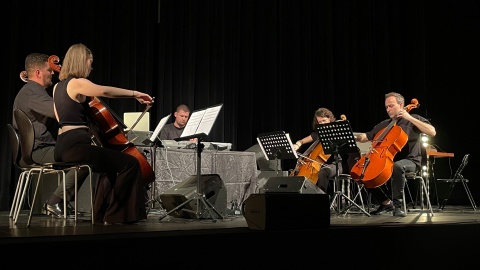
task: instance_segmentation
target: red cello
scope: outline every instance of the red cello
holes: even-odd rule
[[[352,168],[350,174],[354,180],[368,188],[374,188],[383,185],[390,178],[393,171],[393,160],[395,155],[404,147],[408,140],[408,136],[402,129],[402,128],[396,125],[397,120],[395,119],[390,122],[388,126],[378,132],[373,140],[371,150],[360,158]],[[410,104],[405,107],[405,109],[408,113],[412,108],[418,108],[419,104],[417,99],[412,99]]]
[[[90,108],[89,117],[92,123],[91,128],[95,135],[96,141],[103,147],[121,151],[134,157],[139,161],[144,184],[147,185],[154,181],[155,179],[154,171],[143,154],[135,147],[133,143],[128,140],[124,134],[118,123],[112,114],[98,97],[91,97],[91,101],[89,103]],[[58,56],[51,55],[48,60],[50,66],[55,72],[60,72],[61,67]],[[151,105],[147,105],[146,111],[151,107]]]

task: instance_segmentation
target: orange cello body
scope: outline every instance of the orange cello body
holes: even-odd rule
[[[408,139],[407,135],[400,127],[395,125],[391,128],[383,139],[379,139],[377,135],[374,140],[375,143],[370,152],[362,156],[352,168],[350,172],[353,179],[362,184],[367,188],[374,188],[383,185],[391,176],[393,171],[394,157],[405,145]],[[382,134],[386,130],[384,129],[376,135]]]
[[[392,174],[395,155],[404,147],[408,140],[408,136],[402,129],[402,128],[396,125],[396,120],[392,120],[388,126],[378,132],[373,140],[372,147],[369,152],[361,157],[351,169],[350,174],[354,180],[368,188],[374,188],[382,185],[389,180]],[[411,109],[419,107],[418,100],[412,98],[412,104],[407,105],[405,109],[408,113]]]
[[[89,117],[93,124],[92,129],[94,131],[96,140],[100,143],[102,147],[108,148],[120,151],[135,157],[139,162],[143,179],[145,185],[149,184],[155,180],[154,172],[146,158],[134,145],[134,144],[127,139],[117,122],[110,112],[101,102],[97,97],[93,97],[89,103],[90,108]]]
[[[305,157],[301,157],[297,160],[297,164],[295,170],[293,170],[290,176],[304,176],[315,185],[318,180],[318,174],[321,168],[327,161],[330,156],[324,153],[323,148],[319,140],[315,141],[303,155]]]

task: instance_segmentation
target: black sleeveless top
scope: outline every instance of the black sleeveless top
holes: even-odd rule
[[[67,86],[69,81],[74,77],[70,76],[65,80],[61,81],[57,83],[55,90],[54,97],[54,101],[59,119],[59,123],[60,127],[68,125],[88,125],[88,118],[87,120],[86,110],[89,109],[89,99],[88,97],[84,103],[78,103],[70,98],[67,92]]]

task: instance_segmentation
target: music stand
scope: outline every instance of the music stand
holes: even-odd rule
[[[180,209],[183,211],[194,213],[195,217],[200,220],[204,213],[208,212],[213,221],[216,222],[213,212],[221,219],[223,219],[223,215],[207,200],[203,191],[204,185],[201,180],[201,153],[205,145],[201,143],[208,135],[223,105],[224,104],[213,106],[206,109],[192,112],[191,116],[180,138],[175,139],[175,141],[190,140],[188,139],[197,138],[197,144],[196,148],[197,156],[197,166],[196,170],[197,182],[197,192],[193,197],[183,202],[176,207],[167,212],[167,213],[158,219],[161,220],[171,213]],[[196,210],[182,209],[183,207],[195,199],[196,202]],[[204,209],[201,208],[201,203],[204,207]]]
[[[334,156],[336,172],[335,173],[335,187],[334,195],[331,202],[330,208],[332,208],[336,199],[337,201],[337,206],[336,211],[338,216],[340,213],[340,206],[342,197],[347,200],[368,216],[370,216],[370,214],[342,192],[339,188],[339,168],[338,168],[340,153],[340,149],[344,153],[353,153],[358,151],[358,149],[350,124],[348,120],[345,120],[323,124],[317,124],[316,129],[319,136],[319,140],[322,145],[325,154],[333,154]]]
[[[152,147],[152,153],[150,154],[152,167],[155,175],[156,152],[156,148],[157,150],[159,140],[158,137],[159,134],[169,119],[171,115],[172,114],[168,114],[168,115],[162,118],[157,125],[157,126],[154,131],[149,138],[146,139],[142,142],[144,145]],[[157,201],[161,207],[162,204],[156,198],[156,186],[155,181],[153,181],[150,186],[150,199],[146,202],[147,208],[147,215],[150,211],[150,210],[155,208],[155,204]]]
[[[258,135],[257,140],[267,160],[275,159],[276,166],[275,167],[276,176],[278,176],[278,164],[279,160],[284,159],[298,159],[297,153],[293,149],[293,145],[288,134],[283,131],[273,131],[275,132],[263,133]]]

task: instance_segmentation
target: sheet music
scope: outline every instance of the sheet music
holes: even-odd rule
[[[192,113],[182,134],[180,138],[202,133],[208,135],[212,128],[217,116],[223,105],[224,104],[219,104],[221,105],[214,106],[203,110],[195,111]]]
[[[162,129],[165,125],[169,118],[170,118],[171,114],[169,114],[161,119],[154,131],[149,139],[152,142],[154,142],[156,137],[157,137]]]
[[[257,141],[260,147],[267,160],[278,159],[286,159],[293,158],[297,159],[298,157],[297,153],[293,149],[293,145],[290,138],[289,133],[285,133],[284,131],[274,131],[276,132],[263,133],[258,135]]]

